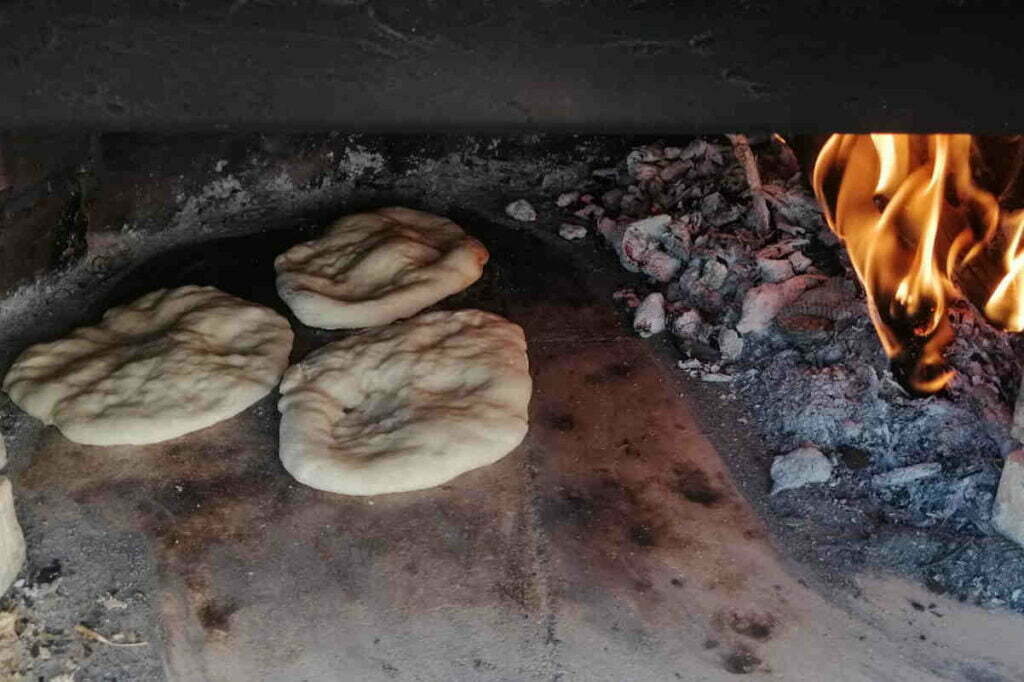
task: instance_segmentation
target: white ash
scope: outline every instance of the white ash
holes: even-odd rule
[[[800,251],[795,251],[787,257],[795,273],[802,273],[807,271],[813,264],[811,260]]]
[[[638,335],[645,338],[664,332],[666,322],[665,311],[665,300],[663,295],[659,293],[650,293],[642,302],[636,310],[633,326]]]
[[[736,330],[725,328],[720,333],[718,337],[718,345],[723,359],[730,363],[739,360],[742,355],[744,344],[742,337],[738,334]]]
[[[665,244],[675,244],[677,238],[670,228],[671,218],[666,215],[659,215],[642,220],[625,223],[603,218],[598,224],[598,229],[612,244],[618,254],[623,267],[631,272],[641,272],[656,281],[664,283],[672,280],[681,268],[682,262],[675,254],[665,249]]]
[[[722,372],[719,363],[705,363],[696,358],[691,358],[684,361],[678,361],[677,366],[684,371],[692,378],[711,383],[727,383],[733,381],[735,377],[730,374]]]
[[[618,243],[613,245],[620,257],[620,261],[625,269],[631,272],[639,272],[642,265],[645,261],[649,252],[657,249],[660,236],[671,221],[671,216],[664,214],[625,224],[621,239]]]
[[[700,360],[693,358],[689,358],[691,359],[678,361],[677,365],[679,368],[689,372],[699,372],[703,366]]]
[[[824,282],[824,278],[813,275],[802,275],[777,283],[767,283],[750,289],[743,300],[742,316],[736,328],[741,334],[747,334],[765,331],[783,307],[797,299],[804,291]]]
[[[703,220],[700,213],[691,213],[675,219],[669,224],[667,232],[662,238],[662,244],[669,254],[683,261],[689,260],[693,244],[692,234],[699,231]]]
[[[919,480],[936,476],[942,472],[942,464],[935,462],[927,462],[903,467],[877,474],[872,479],[872,483],[877,487],[885,487],[904,486]]]
[[[770,494],[774,495],[782,491],[802,487],[809,484],[826,482],[831,478],[833,466],[830,460],[817,447],[804,447],[774,458],[771,467],[771,475],[773,486]]]
[[[758,258],[757,263],[758,271],[764,281],[770,283],[777,283],[788,279],[794,276],[795,270],[791,261],[787,259],[774,259]]]
[[[650,253],[641,267],[641,271],[652,279],[658,282],[665,283],[671,281],[679,271],[681,267],[681,261],[669,254],[662,251],[654,251]]]
[[[98,597],[96,601],[107,610],[119,610],[128,609],[129,603],[108,592],[105,594]]]
[[[996,531],[1024,548],[1024,451],[1018,450],[1009,454],[1005,461],[992,511],[992,524]]]
[[[578,201],[580,195],[579,192],[573,191],[563,193],[558,196],[555,202],[556,206],[563,208],[567,207]]]
[[[689,309],[683,311],[672,320],[672,333],[681,339],[701,342],[706,343],[712,330],[712,328],[704,324],[699,312],[695,310]]]
[[[519,199],[508,204],[505,208],[506,215],[520,222],[534,222],[538,219],[536,211],[530,202],[524,199]]]
[[[717,259],[712,259],[705,262],[704,266],[701,272],[700,281],[703,285],[710,289],[715,290],[720,289],[724,284],[729,273],[728,268],[726,264]]]
[[[564,239],[571,241],[583,239],[588,233],[587,228],[582,226],[570,223],[563,223],[559,229],[559,235]]]
[[[714,193],[704,196],[699,205],[701,213],[707,216],[714,216],[714,224],[718,226],[725,223],[721,219],[721,212],[725,205],[725,201],[722,195],[716,191]]]
[[[600,205],[592,203],[587,203],[583,208],[577,210],[572,214],[576,217],[582,219],[599,218],[604,215],[604,210]]]
[[[644,162],[646,158],[646,152],[642,149],[635,149],[628,154],[625,160],[626,168],[630,175],[635,177],[638,172],[641,172],[640,167]]]

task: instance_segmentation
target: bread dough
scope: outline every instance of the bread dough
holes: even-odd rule
[[[522,328],[496,315],[476,310],[430,312],[396,325],[358,334],[323,347],[286,372],[281,387],[280,457],[285,468],[299,481],[314,488],[348,495],[366,495],[417,490],[440,485],[467,471],[493,463],[515,448],[527,433],[527,410],[532,386]]]
[[[235,415],[272,391],[286,368],[294,336],[286,319],[271,310],[235,297],[211,287],[187,286],[176,289],[154,291],[127,305],[109,310],[97,326],[78,328],[62,340],[32,346],[21,354],[4,378],[3,387],[18,406],[47,425],[53,424],[71,441],[94,445],[141,444],[164,441],[217,423]]]
[[[489,256],[485,247],[448,219],[405,208],[387,208],[345,217],[333,224],[322,237],[295,246],[275,259],[279,295],[305,325],[327,329],[347,329],[378,326],[411,316],[442,299],[463,290],[478,279]]]

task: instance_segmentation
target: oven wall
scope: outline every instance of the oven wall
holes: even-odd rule
[[[883,0],[739,2],[708,0],[161,0],[71,0],[67,2],[0,2],[0,127],[194,129],[294,125],[366,131],[537,129],[601,132],[685,132],[753,129],[808,132],[899,130],[1000,132],[1020,128],[1024,107],[1019,69],[1022,53],[1017,3],[1006,0],[935,0],[905,4]]]
[[[528,195],[542,213],[555,211],[541,205],[559,192],[577,188],[595,166],[616,164],[640,138],[531,135],[498,136],[436,135],[369,135],[336,133],[282,134],[256,133],[182,134],[118,133],[68,135],[0,133],[0,297],[58,271],[84,268],[112,274],[140,256],[183,244],[266,230],[319,225],[359,208],[399,204],[471,220],[478,210],[501,214],[504,203]]]

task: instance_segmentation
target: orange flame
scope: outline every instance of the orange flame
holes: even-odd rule
[[[950,302],[963,298],[974,304],[992,324],[1010,331],[1024,330],[1024,212],[1004,213],[993,194],[975,184],[971,167],[973,141],[970,135],[836,134],[823,147],[814,166],[813,185],[830,227],[843,240],[852,263],[866,291],[872,321],[895,370],[912,390],[926,395],[942,389],[954,375],[944,361],[943,349],[954,339],[947,313]]]

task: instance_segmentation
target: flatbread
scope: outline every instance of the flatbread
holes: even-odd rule
[[[515,448],[527,433],[527,410],[532,387],[522,328],[496,315],[476,310],[430,312],[395,325],[358,334],[323,347],[286,372],[281,387],[280,457],[285,468],[299,481],[316,489],[351,495],[368,495],[416,490],[440,485],[467,471],[493,463]]]
[[[478,279],[489,256],[487,249],[450,220],[427,213],[403,208],[388,208],[344,217],[333,224],[322,237],[295,246],[275,259],[278,292],[300,321],[309,326],[330,329],[349,329],[378,326],[411,316],[446,297],[463,290]]]
[[[187,286],[176,289],[154,291],[127,305],[109,310],[97,326],[77,328],[62,340],[32,346],[21,354],[4,378],[3,387],[18,406],[47,425],[54,425],[71,441],[91,445],[142,444],[163,441],[212,425],[235,415],[272,391],[286,368],[294,336],[287,321],[271,309],[234,297],[212,287]]]

